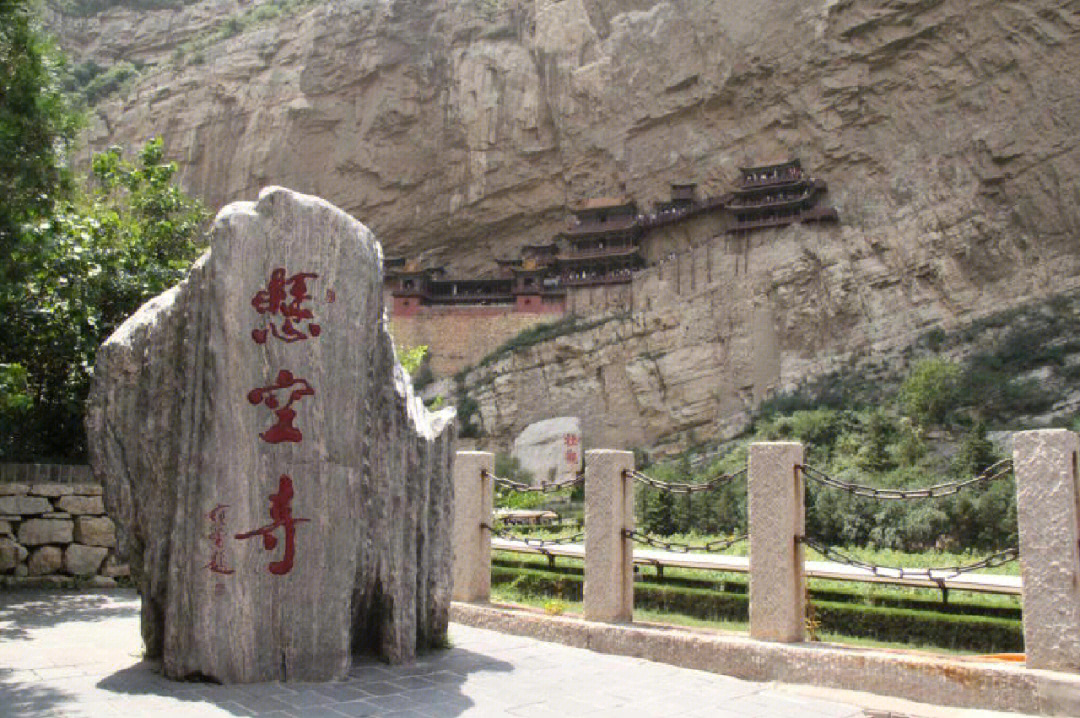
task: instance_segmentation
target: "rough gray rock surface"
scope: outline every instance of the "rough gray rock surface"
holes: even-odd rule
[[[63,553],[63,565],[66,572],[75,576],[91,576],[97,573],[108,553],[108,548],[86,546],[79,544],[70,544]],[[42,571],[41,573],[50,573],[53,571]],[[31,566],[31,575],[34,570]],[[58,554],[59,549],[55,549]]]
[[[75,519],[74,538],[76,542],[90,546],[101,546],[110,547],[116,545],[116,537],[115,526],[112,520],[107,517],[96,517],[82,516]]]
[[[530,472],[536,483],[551,480],[562,480],[579,472],[584,458],[581,443],[581,423],[578,417],[556,417],[529,424],[516,438],[513,445],[513,455],[520,463],[521,469]]]
[[[346,675],[354,652],[372,652],[392,662],[408,660],[418,648],[440,644],[445,638],[451,587],[452,453],[453,409],[428,414],[396,360],[384,317],[380,246],[363,225],[321,199],[270,187],[256,201],[231,204],[216,217],[210,249],[181,284],[144,305],[100,349],[87,417],[91,461],[143,600],[143,633],[149,658],[162,658],[165,674],[174,678],[201,676],[225,682],[330,680]],[[278,267],[286,279],[308,272],[302,284],[284,284],[279,308],[295,303],[311,317],[293,313],[291,325],[273,311],[269,281]],[[294,557],[286,556],[292,526]]]
[[[19,529],[18,536],[19,543],[27,546],[70,543],[73,538],[73,524],[72,520],[52,519],[32,519],[22,523]]]
[[[102,497],[98,496],[62,496],[57,503],[57,508],[61,511],[67,512],[73,514],[92,514],[99,515],[103,512]]]
[[[24,515],[43,514],[52,511],[52,507],[49,501],[42,497],[22,495],[24,496],[6,496],[0,497],[0,514],[19,514]]]
[[[60,548],[53,546],[44,546],[37,549],[29,556],[28,565],[29,575],[34,576],[38,576],[50,574],[57,572],[63,565],[63,553]]]

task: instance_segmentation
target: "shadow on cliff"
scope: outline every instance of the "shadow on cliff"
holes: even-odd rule
[[[421,715],[451,718],[474,706],[474,701],[459,690],[470,674],[485,672],[510,672],[514,666],[503,661],[460,648],[452,648],[422,655],[412,664],[393,666],[365,657],[356,657],[348,677],[340,681],[321,683],[269,683],[228,685],[171,681],[160,675],[156,664],[144,661],[106,677],[96,684],[98,689],[126,696],[133,708],[139,705],[139,697],[151,696],[181,701],[176,707],[197,703],[204,709],[210,705],[224,712],[239,716],[325,715],[376,716],[392,713],[401,716]]]

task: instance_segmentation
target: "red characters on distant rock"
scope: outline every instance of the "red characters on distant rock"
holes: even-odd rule
[[[568,433],[564,435],[564,444],[566,448],[564,456],[566,463],[574,467],[578,466],[580,455],[577,448],[580,442],[580,438],[574,434]]]
[[[306,396],[313,396],[316,392],[306,380],[294,377],[289,370],[280,370],[274,384],[251,390],[247,396],[249,402],[254,405],[263,404],[274,412],[277,422],[259,436],[268,443],[275,444],[285,442],[302,442],[303,434],[294,424],[296,413],[292,406]],[[288,397],[283,405],[279,399],[279,393],[288,392]]]
[[[293,518],[291,504],[294,494],[292,479],[288,475],[281,474],[277,493],[271,494],[269,512],[272,523],[252,531],[234,535],[237,540],[244,540],[258,536],[262,537],[264,550],[271,551],[276,548],[278,540],[274,533],[279,529],[284,529],[284,548],[282,558],[269,564],[268,569],[272,575],[287,575],[293,568],[295,552],[295,524],[310,521],[304,518]]]
[[[266,289],[258,291],[250,302],[258,313],[267,317],[267,326],[252,331],[252,339],[259,344],[266,343],[268,336],[268,332],[281,341],[291,343],[319,336],[321,332],[320,325],[312,322],[313,314],[311,310],[304,307],[304,303],[313,297],[308,293],[307,280],[317,279],[319,275],[312,273],[299,273],[287,278],[285,269],[280,267],[272,270],[271,276]],[[279,327],[277,318],[281,319]]]

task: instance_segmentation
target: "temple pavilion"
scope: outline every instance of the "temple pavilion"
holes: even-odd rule
[[[559,236],[565,241],[565,249],[557,255],[556,263],[562,284],[566,286],[586,286],[630,282],[632,271],[645,266],[640,244],[642,234],[636,202],[623,197],[587,200],[571,207],[573,219],[569,228]]]
[[[798,158],[756,166],[742,167],[735,189],[721,196],[700,197],[695,183],[672,184],[670,199],[655,202],[651,210],[640,210],[634,199],[624,196],[589,199],[570,206],[572,216],[569,226],[550,243],[525,245],[517,258],[495,260],[498,267],[494,277],[450,278],[442,267],[422,268],[399,257],[385,259],[386,284],[394,299],[394,314],[413,314],[425,305],[505,305],[515,311],[534,312],[561,311],[569,288],[631,283],[633,272],[646,266],[644,250],[654,231],[704,213],[724,213],[728,233],[741,234],[760,229],[784,227],[795,223],[838,222],[837,209],[820,203],[828,188],[825,181],[806,174]]]
[[[836,209],[816,204],[827,191],[827,183],[823,180],[814,178],[805,173],[798,159],[759,166],[739,168],[741,176],[737,186],[728,201],[728,210],[732,213],[733,220],[727,231],[731,233],[742,233],[758,229],[782,227],[798,222],[838,222]]]

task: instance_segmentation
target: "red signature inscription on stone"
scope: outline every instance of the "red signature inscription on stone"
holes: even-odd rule
[[[269,564],[268,570],[272,575],[287,575],[293,568],[295,549],[295,524],[310,521],[304,518],[293,518],[291,504],[294,494],[292,478],[284,474],[280,476],[277,493],[269,495],[270,505],[269,513],[273,523],[251,531],[234,535],[237,540],[244,540],[258,536],[262,537],[264,550],[271,551],[276,548],[278,540],[274,534],[279,528],[284,530],[284,550],[282,558]]]
[[[310,337],[318,337],[322,331],[320,325],[312,322],[313,312],[302,305],[313,297],[308,292],[307,281],[318,278],[318,274],[302,272],[288,277],[285,269],[280,267],[272,270],[271,276],[266,288],[257,292],[251,300],[252,305],[260,315],[266,315],[269,330],[265,327],[253,330],[252,339],[260,345],[267,341],[268,331],[277,339],[289,343],[305,340]]]
[[[225,575],[233,574],[235,570],[226,568],[224,542],[226,527],[226,514],[229,506],[219,504],[207,514],[211,527],[208,537],[212,544],[211,559],[205,568],[214,573]]]
[[[305,397],[314,395],[314,390],[306,380],[294,377],[289,370],[280,370],[274,384],[251,390],[247,396],[249,402],[254,405],[262,404],[274,412],[277,422],[259,435],[267,443],[301,442],[303,438],[302,432],[293,425],[297,413],[291,407]],[[279,397],[279,393],[287,393],[287,398],[283,405]]]

